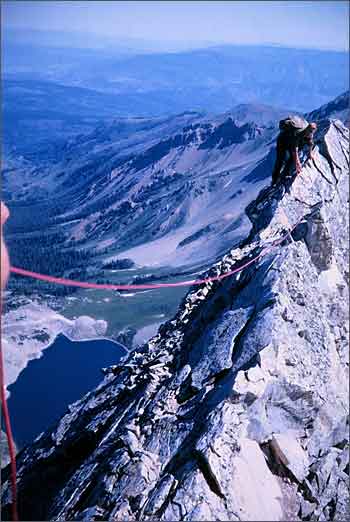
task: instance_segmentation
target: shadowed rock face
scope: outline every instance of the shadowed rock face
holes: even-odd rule
[[[238,127],[230,116],[229,118],[219,125],[210,133],[199,147],[199,149],[210,149],[217,146],[219,149],[223,149],[233,144],[241,143],[249,139],[255,138],[258,133],[256,124],[248,123]]]
[[[347,405],[348,275],[348,131],[339,121],[324,121],[318,133],[315,161],[304,164],[302,173],[286,187],[265,188],[246,210],[253,226],[249,237],[212,267],[204,276],[214,276],[239,266],[260,253],[298,222],[289,237],[239,274],[191,289],[173,319],[161,326],[157,335],[118,366],[105,369],[105,376],[99,387],[71,406],[59,423],[19,454],[18,463],[19,512],[22,520],[245,520],[345,520],[348,516],[347,486],[349,469]],[[10,503],[9,468],[4,471],[3,516],[8,520]]]

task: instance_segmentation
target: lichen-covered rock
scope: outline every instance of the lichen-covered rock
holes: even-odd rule
[[[174,318],[160,327],[158,334],[117,366],[105,370],[105,377],[100,386],[72,405],[57,425],[20,453],[18,460],[19,509],[21,518],[27,520],[161,520],[168,521],[251,520],[344,520],[348,518],[348,363],[347,354],[348,332],[348,131],[339,121],[322,121],[319,127],[314,161],[305,163],[301,175],[283,185],[267,188],[246,208],[253,225],[249,237],[212,267],[205,276],[214,276],[242,265],[260,255],[256,262],[235,275],[191,289]],[[9,468],[3,474],[3,517],[8,520],[10,503]]]

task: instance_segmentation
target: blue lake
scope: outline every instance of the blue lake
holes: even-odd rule
[[[47,348],[41,358],[30,361],[28,365],[19,376],[16,382],[8,387],[10,395],[8,403],[15,442],[19,449],[33,440],[40,432],[45,430],[62,416],[66,411],[68,405],[77,400],[101,382],[103,375],[100,368],[117,363],[126,354],[121,344],[106,340],[98,340],[75,342],[69,340],[64,335],[59,335],[51,346]]]

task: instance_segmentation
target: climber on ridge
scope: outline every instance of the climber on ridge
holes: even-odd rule
[[[299,149],[303,148],[307,145],[309,149],[308,159],[313,159],[312,153],[312,149],[314,145],[313,136],[317,128],[317,124],[313,122],[309,123],[303,118],[297,115],[293,115],[279,121],[280,134],[277,139],[277,146],[276,159],[272,175],[272,184],[275,185],[283,174],[283,177],[290,175],[293,164],[298,175],[301,171],[301,165],[299,157]],[[280,171],[284,165],[283,172]],[[288,158],[286,158],[288,152]]]

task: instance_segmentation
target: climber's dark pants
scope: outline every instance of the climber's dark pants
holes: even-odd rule
[[[277,138],[277,142],[276,159],[275,164],[272,175],[272,183],[275,184],[279,181],[280,178],[290,175],[292,168],[293,164],[292,147],[282,132]],[[283,174],[281,171],[284,165]]]

